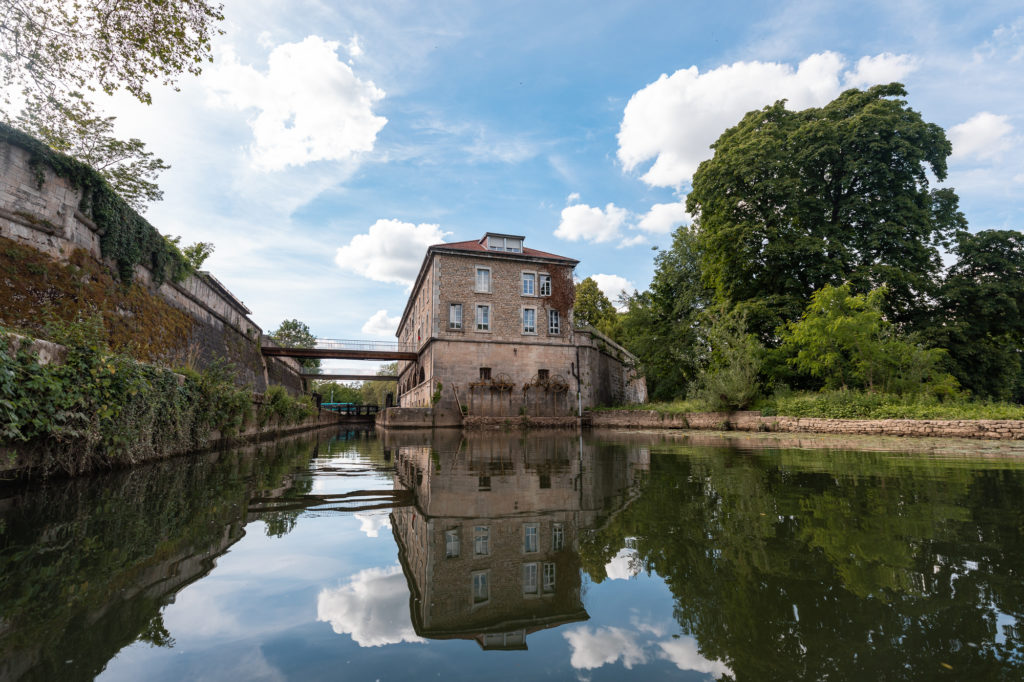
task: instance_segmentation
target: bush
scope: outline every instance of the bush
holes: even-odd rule
[[[258,409],[258,423],[260,427],[266,426],[272,418],[276,418],[277,424],[296,424],[311,416],[316,410],[308,395],[301,398],[293,398],[283,386],[270,386],[264,394],[262,403]]]
[[[943,400],[930,395],[902,396],[880,393],[842,390],[772,396],[757,405],[765,415],[850,419],[1024,419],[1024,406],[1018,404],[983,401],[972,401],[961,397]]]

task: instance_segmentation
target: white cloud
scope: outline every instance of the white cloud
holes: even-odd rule
[[[640,563],[636,551],[628,548],[622,548],[605,566],[605,571],[608,578],[614,580],[623,580],[632,578],[639,574],[640,570]]]
[[[362,332],[368,334],[387,337],[394,336],[401,318],[399,316],[393,317],[388,317],[386,309],[381,309],[368,319],[361,329]]]
[[[388,513],[357,513],[353,516],[360,521],[360,531],[364,533],[367,537],[374,538],[378,537],[381,529],[390,529],[391,525]]]
[[[659,657],[669,660],[682,670],[691,670],[702,673],[712,674],[716,679],[727,674],[732,675],[731,669],[722,662],[709,660],[700,655],[697,648],[696,641],[690,638],[680,638],[657,642],[658,646],[661,650]]]
[[[631,294],[637,289],[634,283],[620,276],[612,274],[595,274],[590,276],[596,283],[598,287],[613,304],[618,308],[617,302],[623,293]],[[625,308],[619,308],[620,311]]]
[[[348,244],[337,249],[335,261],[339,267],[376,281],[409,285],[413,283],[428,246],[443,242],[452,233],[442,231],[437,224],[412,224],[393,219],[379,219],[369,228],[368,233],[354,236]]]
[[[684,201],[675,203],[654,204],[648,212],[637,223],[637,229],[654,234],[668,234],[681,225],[689,225],[692,219],[686,210]]]
[[[358,35],[353,35],[350,39],[346,46],[346,48],[351,58],[355,59],[363,56],[364,52],[360,44],[360,40]]]
[[[901,81],[909,74],[918,68],[920,62],[917,58],[907,55],[895,55],[888,52],[874,56],[864,56],[859,59],[853,71],[847,72],[844,79],[846,88],[855,87],[860,88],[869,87],[873,85]]]
[[[977,159],[994,159],[1013,144],[1008,137],[1013,130],[1008,116],[993,114],[989,112],[980,112],[963,123],[951,127],[946,133],[953,146],[953,159],[965,159],[973,157]]]
[[[794,69],[791,65],[774,62],[737,62],[702,73],[695,66],[662,76],[633,95],[626,106],[618,135],[618,158],[627,172],[652,159],[654,163],[641,177],[646,183],[656,186],[677,187],[689,181],[701,161],[712,156],[709,147],[728,126],[735,125],[745,113],[785,98],[791,110],[823,105],[840,93],[843,85],[870,84],[876,76],[886,82],[896,75],[902,77],[916,66],[916,61],[904,55],[885,54],[861,59],[854,70],[843,73],[845,59],[835,52],[824,52],[809,56]]]
[[[648,241],[646,236],[642,234],[637,234],[633,236],[623,239],[617,248],[624,248],[638,245],[646,243]]]
[[[353,576],[348,584],[332,589],[323,589],[317,596],[317,620],[330,623],[335,633],[351,635],[354,642],[363,647],[379,646],[404,642],[425,642],[415,632],[410,621],[408,587],[400,567],[396,565],[388,568],[372,568],[361,571]]]
[[[580,200],[581,196],[578,192],[572,192],[567,196],[566,203],[569,204],[574,204]]]
[[[581,240],[597,243],[609,242],[619,237],[619,231],[629,215],[627,210],[610,203],[603,210],[599,207],[592,207],[586,204],[575,204],[565,207],[561,213],[561,221],[554,233],[556,237],[575,242]]]
[[[300,42],[277,45],[269,55],[266,73],[257,71],[253,66],[241,64],[231,48],[226,49],[205,79],[212,103],[241,110],[255,109],[259,113],[249,121],[255,139],[250,149],[253,166],[261,170],[278,170],[322,160],[348,160],[373,149],[377,134],[387,122],[386,118],[374,115],[373,106],[386,95],[370,81],[359,80],[350,66],[339,59],[337,51],[340,44],[312,35]]]
[[[647,657],[633,632],[616,627],[599,627],[592,631],[584,626],[563,633],[564,638],[568,641],[572,650],[570,664],[577,669],[592,669],[617,662],[621,657],[624,666],[630,670],[634,665],[646,663]]]

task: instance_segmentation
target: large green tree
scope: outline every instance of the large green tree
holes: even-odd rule
[[[649,290],[629,295],[627,312],[621,318],[620,331],[622,342],[639,360],[646,379],[649,395],[652,399],[665,400],[682,397],[686,394],[707,354],[705,311],[712,295],[702,282],[695,232],[684,225],[674,232],[671,247],[658,252],[654,259],[655,271]]]
[[[790,112],[783,101],[748,114],[713,143],[714,157],[699,165],[686,203],[698,229],[705,280],[722,302],[742,308],[752,329],[768,344],[776,344],[775,328],[798,317],[814,291],[828,284],[850,283],[855,294],[887,286],[886,312],[896,323],[916,323],[923,317],[941,271],[940,249],[967,226],[952,189],[929,189],[928,170],[940,181],[945,179],[951,146],[940,126],[927,122],[901,98],[907,94],[902,85],[894,83],[863,90],[850,89],[823,107]]]
[[[575,324],[586,324],[594,327],[612,338],[616,338],[617,318],[617,313],[612,303],[600,289],[593,278],[588,277],[575,286],[575,299],[573,312]]]
[[[947,349],[953,362],[953,373],[963,386],[979,396],[1024,402],[1024,369],[1021,356],[1024,351],[1024,235],[1014,230],[986,230],[977,233],[960,235],[956,248],[957,261],[948,271],[940,292],[936,322],[930,334],[936,344]]]
[[[284,347],[299,348],[313,348],[316,344],[316,339],[307,324],[296,319],[283,320],[276,330],[270,332],[269,336],[277,343]],[[316,368],[320,366],[320,359],[302,358],[299,363],[305,368]]]

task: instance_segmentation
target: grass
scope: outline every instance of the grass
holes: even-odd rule
[[[761,411],[764,416],[780,416],[847,419],[941,419],[952,420],[975,419],[999,419],[1024,420],[1024,405],[959,398],[941,400],[926,396],[903,396],[855,391],[832,391],[782,394],[760,399],[752,408]],[[692,399],[594,409],[599,410],[651,410],[664,414],[714,411],[701,401]]]

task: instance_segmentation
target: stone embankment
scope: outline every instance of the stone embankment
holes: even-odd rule
[[[732,431],[804,433],[924,437],[1024,440],[1024,420],[989,420],[841,419],[765,416],[756,411],[708,413],[687,413],[665,414],[652,410],[603,410],[587,413],[589,425],[596,428],[689,429]]]

